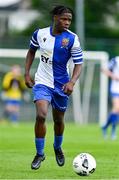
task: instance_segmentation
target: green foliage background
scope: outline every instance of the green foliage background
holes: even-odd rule
[[[51,0],[47,1],[47,0],[33,0],[31,1],[32,7],[32,8],[37,9],[40,13],[41,17],[40,17],[33,22],[30,26],[30,27],[26,29],[26,30],[21,33],[24,35],[31,35],[31,34],[34,30],[35,29],[38,27],[42,28],[45,27],[49,26],[52,22],[52,21],[51,17],[50,12],[54,6],[62,4],[63,5],[65,5],[73,9],[75,9],[75,6],[74,1],[70,0],[56,0],[58,1]],[[71,29],[74,30],[75,30],[75,18],[73,22],[72,21]]]
[[[105,20],[105,16],[111,15],[117,22],[119,19],[119,11],[117,3],[118,3],[118,0],[104,0],[106,1],[100,0],[84,0],[84,5],[85,33],[86,38],[92,37],[105,38],[119,38],[119,25],[113,28],[110,28],[106,25]],[[47,26],[51,24],[51,18],[49,14],[49,13],[53,7],[54,6],[60,4],[68,6],[74,10],[74,14],[75,12],[75,0],[56,0],[58,1],[52,0],[48,0],[50,1],[44,0],[31,0],[31,2],[32,8],[37,9],[41,14],[42,18],[37,19],[37,20],[33,22],[30,27],[23,32],[21,32],[25,35],[31,34],[32,31],[37,27],[43,27]],[[75,30],[75,19],[74,17],[71,28],[74,32]]]
[[[119,0],[84,0],[84,27],[85,33],[84,31],[85,37],[85,50],[100,51],[107,51],[110,55],[111,56],[118,55],[119,49]],[[5,48],[28,48],[29,40],[33,32],[34,31],[38,28],[42,28],[48,26],[52,23],[51,17],[49,13],[53,7],[54,6],[60,4],[68,6],[72,8],[75,15],[76,0],[30,0],[31,2],[31,7],[29,8],[37,10],[40,14],[38,18],[35,21],[31,23],[29,27],[23,31],[17,32],[9,32],[2,37],[0,39],[0,47]],[[76,31],[75,26],[75,18],[74,16],[71,27],[70,29],[75,32]],[[108,18],[109,23],[106,22],[106,18]]]

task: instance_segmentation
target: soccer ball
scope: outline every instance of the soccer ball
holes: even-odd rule
[[[75,173],[81,176],[87,176],[91,174],[95,171],[96,167],[96,161],[95,159],[91,154],[87,153],[82,153],[78,155],[74,158],[73,163],[73,169]]]

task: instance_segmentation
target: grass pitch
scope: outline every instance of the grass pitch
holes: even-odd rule
[[[61,167],[57,166],[53,150],[53,124],[47,123],[47,131],[45,148],[46,160],[42,164],[40,169],[35,171],[36,170],[31,170],[30,165],[33,158],[35,154],[34,137],[34,124],[30,123],[21,123],[18,127],[14,127],[9,124],[0,124],[0,179],[109,179],[119,179],[119,139],[113,141],[109,139],[104,140],[102,136],[101,131],[98,125],[94,125],[80,126],[74,124],[70,124],[66,123],[65,128],[63,148],[66,160],[65,166]],[[96,158],[97,166],[96,170],[91,176],[83,177],[79,176],[73,172],[72,165],[73,159],[78,153],[87,152],[92,154]]]

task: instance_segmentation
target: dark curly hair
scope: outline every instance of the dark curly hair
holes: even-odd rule
[[[74,13],[72,9],[68,7],[62,5],[58,5],[54,7],[50,13],[51,13],[52,17],[55,15],[60,15],[64,13],[71,13],[73,17],[74,15]]]

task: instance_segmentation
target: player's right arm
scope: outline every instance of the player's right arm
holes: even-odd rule
[[[28,51],[26,58],[25,67],[25,77],[24,75],[25,79],[25,83],[27,87],[32,88],[34,84],[34,80],[31,78],[30,73],[31,66],[35,57],[35,52],[37,51],[35,51],[30,48]]]
[[[34,80],[31,78],[30,74],[30,70],[35,57],[36,50],[38,49],[39,45],[37,40],[37,36],[38,30],[34,32],[32,37],[30,41],[30,47],[27,53],[25,65],[25,83],[27,87],[32,88],[34,84]]]

